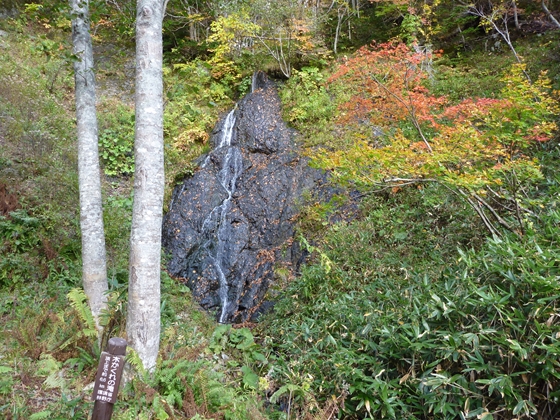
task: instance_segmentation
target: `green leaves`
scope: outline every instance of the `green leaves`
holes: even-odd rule
[[[312,127],[317,130],[317,125],[323,125],[333,118],[335,112],[336,106],[325,87],[325,78],[318,68],[314,67],[303,67],[301,71],[293,70],[293,75],[288,81],[285,87],[281,92],[281,98],[284,105],[284,117],[298,129],[308,129]]]
[[[560,319],[555,315],[560,309],[560,253],[557,247],[557,230],[550,228],[560,222],[556,211],[557,199],[551,199],[550,209],[525,237],[510,235],[488,239],[482,248],[460,252],[461,258],[446,261],[425,242],[421,253],[425,266],[413,262],[413,247],[388,250],[383,238],[375,237],[375,229],[363,220],[332,230],[324,240],[321,251],[333,264],[330,272],[317,260],[313,266],[303,269],[302,278],[293,281],[283,297],[276,305],[276,314],[267,323],[268,339],[278,352],[280,360],[297,360],[299,375],[313,377],[312,388],[326,399],[346,393],[345,415],[363,418],[465,418],[530,417],[552,408],[557,400],[544,395],[560,385],[559,336]],[[374,208],[369,210],[387,232],[395,231],[405,210],[385,213]],[[274,363],[278,371],[274,378],[281,385],[290,368],[279,361]],[[416,241],[422,240],[417,231],[404,229]],[[417,270],[403,271],[408,264],[416,265]]]
[[[10,395],[13,391],[14,379],[12,376],[14,370],[8,366],[0,365],[0,396],[6,395]]]
[[[247,366],[243,366],[242,365],[241,370],[243,374],[243,385],[250,388],[255,390],[258,389],[259,382],[259,378],[257,374],[249,367]]]
[[[67,296],[71,306],[77,313],[81,322],[82,322],[84,327],[78,335],[79,339],[83,334],[83,336],[92,338],[97,336],[97,332],[95,322],[90,308],[87,303],[87,297],[83,289],[73,288],[68,292]]]
[[[99,137],[100,156],[105,174],[109,176],[128,176],[134,173],[134,112],[122,105],[118,105],[116,110],[103,116],[103,125],[105,128],[101,130]]]
[[[40,254],[41,237],[44,233],[43,221],[37,217],[30,216],[26,210],[21,209],[11,212],[8,217],[0,216],[0,284],[3,284],[12,286],[24,282],[37,275],[38,270],[44,263],[44,257]]]

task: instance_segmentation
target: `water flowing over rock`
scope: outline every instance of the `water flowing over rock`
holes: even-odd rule
[[[170,258],[167,268],[171,276],[185,281],[202,307],[216,313],[219,323],[242,322],[253,318],[260,311],[268,290],[275,279],[275,269],[281,266],[295,272],[302,256],[302,252],[294,239],[294,220],[297,215],[297,203],[305,191],[312,191],[324,181],[324,175],[319,171],[309,168],[305,159],[299,156],[293,142],[293,134],[281,119],[280,102],[274,84],[262,73],[256,74],[252,91],[218,125],[212,136],[214,148],[203,160],[194,175],[175,188],[169,210],[164,219],[163,232],[163,245]]]

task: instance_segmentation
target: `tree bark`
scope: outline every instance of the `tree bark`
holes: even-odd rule
[[[89,29],[89,19],[88,0],[70,0],[73,18],[72,27],[73,52],[78,57],[74,63],[78,151],[79,192],[80,198],[80,224],[82,239],[83,286],[99,332],[102,331],[98,320],[102,310],[106,308],[106,292],[108,288],[107,280],[105,243],[103,219],[100,171],[98,151],[98,132],[96,112],[96,103],[95,80],[93,69],[93,56],[91,40]]]
[[[160,334],[160,271],[162,215],[164,184],[163,136],[162,27],[163,0],[138,0],[137,5],[136,36],[136,92],[135,96],[136,110],[134,196],[129,267],[129,294],[127,324],[127,332],[129,344],[138,354],[146,370],[151,371],[155,368],[159,348]]]
[[[543,10],[545,13],[555,25],[556,27],[560,28],[560,22],[555,18],[547,7],[545,3],[545,0],[541,0],[541,6]]]

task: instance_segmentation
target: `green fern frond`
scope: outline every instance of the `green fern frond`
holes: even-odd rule
[[[57,361],[51,354],[43,354],[37,364],[36,374],[42,376],[47,376],[53,374],[53,373],[57,374],[61,371],[62,366],[61,362]]]
[[[41,420],[45,419],[52,418],[52,412],[48,410],[47,410],[32,414],[29,418],[29,420]]]
[[[146,370],[144,367],[143,363],[138,354],[134,349],[129,347],[127,350],[126,360],[135,371],[140,375],[140,379],[146,381],[148,375]]]
[[[156,395],[154,398],[153,402],[152,407],[155,413],[156,417],[157,420],[167,420],[169,417],[165,409],[165,401],[162,401],[162,397],[160,395]]]
[[[14,371],[13,370],[11,367],[0,365],[0,374],[4,374],[10,372]]]
[[[36,374],[42,376],[47,376],[43,383],[46,388],[58,388],[63,389],[66,385],[65,380],[61,375],[62,363],[58,361],[50,354],[44,354],[38,362],[37,367]]]
[[[83,289],[73,288],[68,292],[67,296],[73,309],[77,312],[80,319],[86,327],[81,332],[87,337],[97,337],[97,332],[95,322],[90,308],[87,303],[87,297]]]
[[[60,389],[64,389],[66,385],[66,382],[64,378],[58,375],[58,373],[52,373],[47,377],[43,383],[46,388],[49,389],[54,389],[58,388]]]

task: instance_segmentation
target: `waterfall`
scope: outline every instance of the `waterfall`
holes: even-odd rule
[[[201,165],[174,190],[171,211],[166,213],[163,225],[163,245],[170,258],[167,263],[168,273],[185,283],[193,292],[193,297],[204,309],[212,312],[215,320],[227,324],[255,320],[274,304],[268,300],[267,290],[276,282],[275,267],[287,267],[290,276],[295,274],[305,257],[304,252],[294,239],[298,202],[306,191],[328,201],[332,190],[327,187],[327,174],[308,167],[307,160],[300,157],[294,144],[293,133],[281,119],[281,102],[274,83],[262,72],[255,72],[253,79],[252,93],[240,100],[236,110],[224,112],[212,132],[211,150],[197,162]]]
[[[242,157],[241,152],[238,147],[231,145],[235,123],[235,113],[236,107],[227,115],[222,128],[222,134],[218,143],[215,149],[228,148],[222,162],[222,166],[217,176],[219,182],[226,192],[227,196],[220,205],[216,206],[210,213],[203,223],[202,232],[208,239],[205,246],[208,246],[211,242],[210,238],[214,232],[217,239],[217,245],[215,248],[215,253],[210,255],[219,280],[219,296],[222,306],[219,322],[223,324],[226,320],[228,305],[228,295],[229,287],[227,283],[227,273],[225,248],[228,240],[228,236],[227,232],[228,224],[227,218],[230,212],[231,206],[231,201],[236,187],[236,183],[242,171]]]
[[[227,115],[222,127],[222,134],[219,142],[214,149],[218,149],[222,147],[230,147],[233,134],[233,129],[235,125],[236,118],[235,117],[235,111],[237,108],[237,103],[233,110]],[[205,168],[210,160],[210,153],[205,159],[200,168]]]
[[[220,225],[217,232],[218,242],[214,263],[220,279],[220,284],[219,295],[222,302],[222,310],[219,322],[223,324],[227,312],[228,302],[228,292],[229,288],[223,268],[223,262],[225,257],[224,250],[226,243],[228,240],[226,228],[227,227],[226,218],[229,213],[231,206],[231,200],[235,189],[236,183],[242,169],[242,160],[241,153],[237,147],[230,146],[225,157],[223,167],[219,174],[220,182],[228,194],[228,196],[221,205]]]
[[[219,143],[217,147],[218,148],[231,146],[231,142],[233,133],[233,129],[236,121],[235,114],[236,106],[227,116],[224,122],[223,129],[222,127],[223,132]]]
[[[258,73],[259,72],[255,71],[252,76],[251,87],[251,93],[253,93],[256,91],[258,82]]]
[[[168,212],[169,211],[170,212],[172,211],[175,200],[176,197],[180,197],[184,191],[186,186],[186,184],[183,184],[178,194],[176,195],[174,194],[171,199]]]

